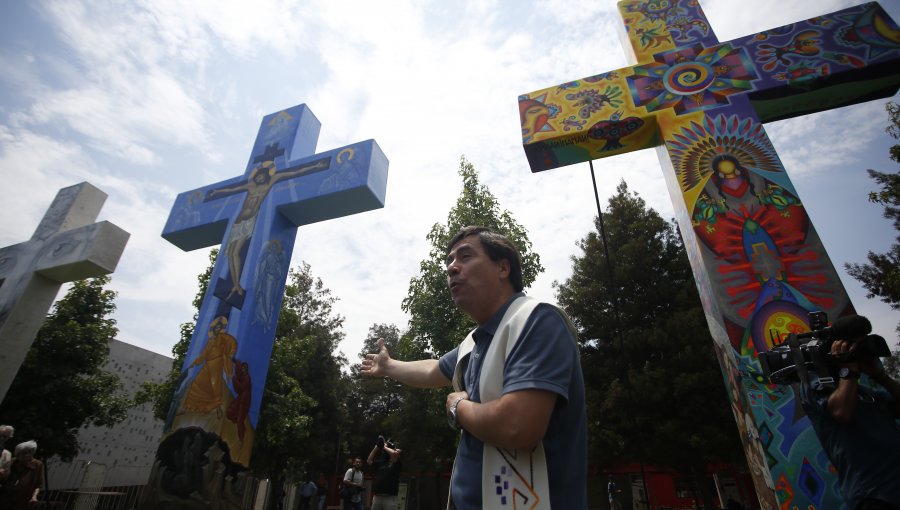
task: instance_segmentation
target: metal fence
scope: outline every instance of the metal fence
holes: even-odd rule
[[[107,485],[109,470],[104,464],[80,461],[71,464],[61,481],[57,481],[58,487],[50,487],[41,494],[38,509],[55,510],[130,510],[139,508],[146,485],[112,486]],[[243,510],[265,509],[268,481],[252,478],[247,480],[242,505]]]
[[[117,479],[106,465],[91,461],[76,461],[65,467],[65,472],[54,474],[54,484],[41,493],[39,508],[49,510],[133,510],[139,508],[146,485],[112,486],[106,484],[106,480]],[[449,478],[446,474],[426,473],[407,474],[400,479],[399,510],[442,510],[446,508]],[[278,488],[267,479],[246,479],[247,486],[243,488],[242,510],[297,510],[299,503],[299,487],[290,483]],[[341,484],[341,477],[335,474],[328,482],[328,491],[322,509],[342,508],[337,489]],[[372,478],[366,476],[365,485],[364,508],[368,508],[371,498]]]

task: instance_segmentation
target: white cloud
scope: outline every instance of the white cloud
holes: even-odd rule
[[[0,217],[6,218],[0,231],[0,245],[22,242],[29,239],[60,188],[71,186],[84,180],[85,175],[96,171],[95,165],[78,145],[48,137],[25,130],[11,130],[0,125],[0,164],[5,192],[0,204]]]
[[[767,125],[767,131],[783,164],[794,179],[814,173],[822,167],[837,166],[846,166],[859,160],[858,148],[873,140],[883,136],[883,125],[871,120],[881,118],[886,119],[882,102],[871,102],[861,105],[818,113]]]

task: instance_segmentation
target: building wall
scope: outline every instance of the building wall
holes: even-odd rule
[[[57,457],[48,463],[48,489],[57,490],[146,485],[163,429],[163,422],[154,418],[151,404],[144,404],[130,410],[126,419],[110,428],[89,426],[80,431],[78,440],[81,446],[81,453],[71,463],[61,463]],[[110,360],[104,369],[119,376],[125,394],[134,395],[145,381],[161,382],[171,368],[172,358],[155,353],[114,339],[110,346]]]

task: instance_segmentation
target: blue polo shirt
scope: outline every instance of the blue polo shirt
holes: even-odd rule
[[[550,391],[558,395],[543,442],[548,466],[549,488],[552,509],[587,509],[586,484],[587,460],[586,405],[579,350],[563,318],[554,306],[539,304],[529,318],[513,350],[507,358],[504,373],[502,394],[523,390],[534,389]],[[451,494],[455,507],[459,510],[480,510],[482,506],[482,463],[484,443],[464,430],[455,461]],[[480,402],[479,385],[482,363],[501,319],[512,301],[525,293],[518,293],[495,313],[489,321],[477,328],[473,335],[475,341],[464,380],[471,401]],[[447,379],[452,379],[458,356],[458,347],[439,359],[439,367]]]

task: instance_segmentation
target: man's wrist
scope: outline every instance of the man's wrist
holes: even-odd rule
[[[455,399],[449,406],[447,416],[449,425],[455,429],[460,427],[458,420],[458,416],[457,412],[458,406],[461,401],[466,400],[466,397],[460,396]]]
[[[843,367],[839,369],[838,375],[840,379],[851,380],[857,380],[860,374],[857,370],[849,367]]]

